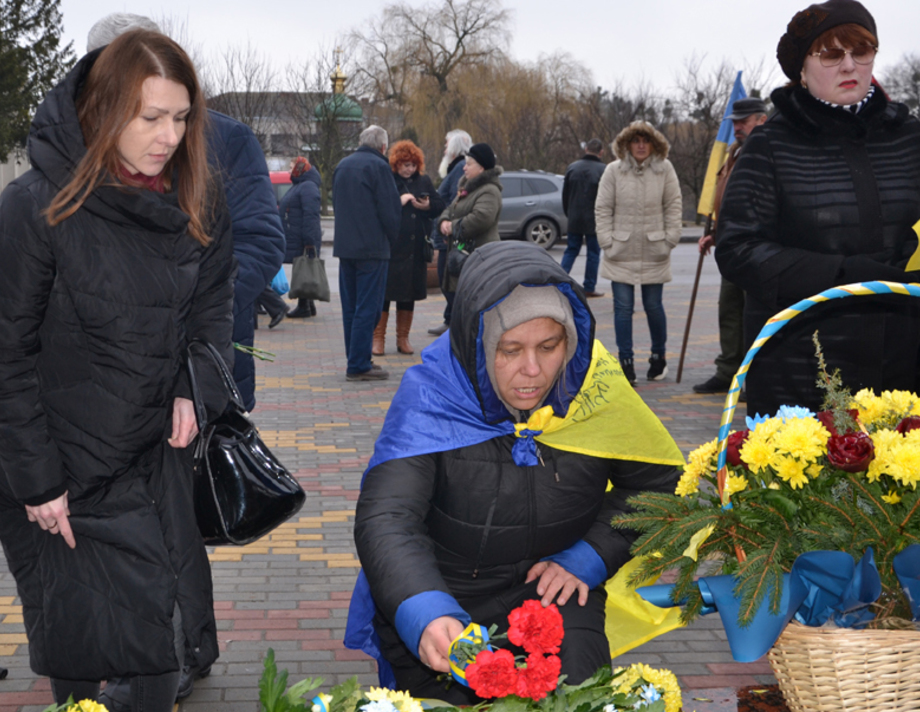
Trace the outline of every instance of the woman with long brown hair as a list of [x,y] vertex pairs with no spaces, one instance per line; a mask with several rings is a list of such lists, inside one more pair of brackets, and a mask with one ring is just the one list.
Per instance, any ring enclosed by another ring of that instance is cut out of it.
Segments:
[[209,564],[195,521],[191,497],[192,454],[188,446],[198,431],[184,362],[187,343],[196,338],[209,341],[231,359],[232,242],[221,190],[210,180],[205,150],[206,109],[192,63],[180,47],[162,34],[140,30],[123,34],[111,44],[84,57],[37,109],[28,143],[32,170],[9,185],[0,197],[0,304],[0,540],[21,596],[33,671],[51,677],[55,700],[97,698],[100,680],[130,676],[133,709],[172,710],[186,638],[200,668],[210,664],[217,656]]

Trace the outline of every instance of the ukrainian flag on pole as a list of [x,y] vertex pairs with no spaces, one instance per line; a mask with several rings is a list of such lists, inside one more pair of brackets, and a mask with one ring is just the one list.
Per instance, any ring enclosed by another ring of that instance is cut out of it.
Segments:
[[731,95],[724,112],[723,119],[712,150],[698,206],[698,213],[708,216],[713,213],[717,173],[725,162],[728,148],[733,141],[734,133],[733,122],[726,117],[731,115],[734,102],[747,96],[741,80],[742,72],[738,71]]

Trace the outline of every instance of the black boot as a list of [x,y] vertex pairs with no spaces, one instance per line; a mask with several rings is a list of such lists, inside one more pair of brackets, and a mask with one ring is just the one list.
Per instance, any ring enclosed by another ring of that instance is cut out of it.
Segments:
[[311,300],[307,300],[308,302],[310,314],[311,317],[316,316],[317,313],[316,304],[314,300],[310,299]]
[[290,318],[307,318],[312,316],[308,304],[309,300],[302,298],[298,299],[297,306],[292,310],[288,312],[287,317]]

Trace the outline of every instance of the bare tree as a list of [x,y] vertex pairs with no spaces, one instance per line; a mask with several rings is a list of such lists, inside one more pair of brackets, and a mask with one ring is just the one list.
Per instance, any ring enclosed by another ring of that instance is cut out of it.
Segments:
[[211,74],[210,67],[203,44],[194,37],[188,26],[188,16],[182,17],[172,14],[162,14],[153,18],[163,33],[171,38],[185,50],[195,66],[199,81],[206,96],[211,96],[213,92],[210,86]]
[[882,75],[882,85],[894,100],[905,103],[915,115],[920,107],[920,54],[904,54],[898,64],[888,68]]
[[264,151],[269,152],[271,134],[277,133],[275,103],[277,84],[276,73],[268,57],[248,43],[244,46],[238,45],[225,47],[214,64],[210,83],[215,95],[209,99],[209,107],[227,114],[248,125],[259,139]]

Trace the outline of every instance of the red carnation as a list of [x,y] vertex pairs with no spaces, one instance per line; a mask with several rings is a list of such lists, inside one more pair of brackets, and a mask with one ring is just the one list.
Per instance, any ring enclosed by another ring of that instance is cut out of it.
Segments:
[[751,431],[746,429],[741,431],[737,431],[729,435],[727,442],[726,455],[728,463],[733,466],[742,466],[746,469],[749,469],[747,465],[742,459],[740,455],[740,450],[746,441]]
[[852,432],[841,435],[835,435],[829,438],[827,445],[828,450],[827,455],[830,464],[843,471],[853,473],[865,471],[874,457],[874,447],[871,439],[867,434],[860,432]]
[[[816,417],[828,431],[832,435],[837,435],[839,434],[834,424],[834,416],[832,411],[825,410],[817,413]],[[854,432],[858,415],[858,409],[850,409],[846,412],[851,416],[852,420],[848,427],[847,433]]]
[[522,606],[512,611],[508,617],[509,624],[508,639],[514,644],[522,647],[529,653],[558,653],[564,634],[562,617],[554,603],[544,608],[538,600],[526,600]]
[[475,661],[466,667],[466,678],[469,685],[478,696],[485,698],[504,697],[516,693],[518,674],[513,654],[507,650],[501,649],[494,652],[487,650],[480,651],[477,655]]
[[526,668],[520,669],[515,694],[520,697],[532,699],[536,701],[543,699],[549,693],[556,689],[561,669],[561,659],[555,655],[545,656],[537,654],[530,654],[527,659]]
[[908,416],[899,423],[896,430],[903,435],[912,430],[920,428],[920,416]]

